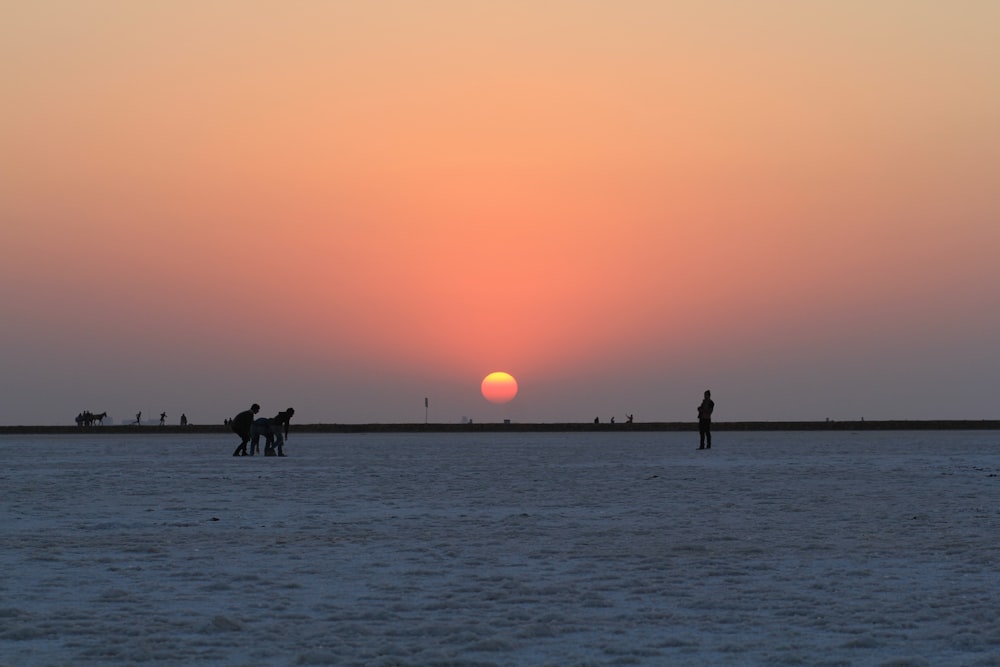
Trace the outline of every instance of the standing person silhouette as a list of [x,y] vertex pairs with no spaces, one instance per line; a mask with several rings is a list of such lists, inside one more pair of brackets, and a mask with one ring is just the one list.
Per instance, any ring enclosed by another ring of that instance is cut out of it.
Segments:
[[167,416],[165,412],[161,412],[159,424],[160,426],[164,426],[166,417]]
[[250,432],[254,417],[260,409],[259,405],[255,403],[247,410],[241,412],[229,422],[232,430],[241,437],[241,442],[234,451],[233,456],[247,456],[247,444],[251,441],[251,436]]
[[706,389],[702,403],[697,407],[698,413],[699,433],[700,443],[699,450],[704,449],[711,448],[711,418],[715,406],[714,402],[711,398],[711,392]]
[[142,412],[140,411],[136,413],[136,425],[141,425],[141,418]]

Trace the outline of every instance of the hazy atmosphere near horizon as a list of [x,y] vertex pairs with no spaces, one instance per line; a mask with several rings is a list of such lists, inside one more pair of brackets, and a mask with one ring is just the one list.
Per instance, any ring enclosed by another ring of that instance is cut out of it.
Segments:
[[[136,414],[217,424],[256,401],[267,416],[294,405],[298,423],[521,421],[693,420],[703,390],[712,389],[717,420],[997,418],[1000,401],[1000,196],[1000,2],[985,1],[561,1],[95,2],[39,0],[0,7],[0,215],[5,253],[0,266],[0,424],[70,424],[80,410],[107,411],[116,424]],[[520,392],[504,406],[485,401],[479,383],[492,370],[512,373]]]

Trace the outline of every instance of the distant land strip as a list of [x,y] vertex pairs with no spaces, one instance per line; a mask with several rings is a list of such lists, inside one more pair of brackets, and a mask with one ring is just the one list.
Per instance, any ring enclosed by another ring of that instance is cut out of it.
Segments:
[[[697,422],[581,423],[518,423],[477,422],[473,423],[436,423],[292,424],[291,432],[310,433],[465,433],[488,432],[624,432],[697,431]],[[835,431],[940,430],[1000,430],[1000,420],[865,420],[847,421],[747,421],[713,422],[713,431]],[[72,425],[34,425],[0,426],[0,435],[11,434],[43,435],[56,434],[145,434],[235,434],[225,425],[196,425],[116,425],[83,427]]]

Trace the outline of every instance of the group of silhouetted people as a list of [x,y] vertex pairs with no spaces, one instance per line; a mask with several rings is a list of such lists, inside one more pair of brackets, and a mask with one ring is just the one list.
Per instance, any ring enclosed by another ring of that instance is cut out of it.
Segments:
[[232,456],[252,456],[260,452],[260,439],[263,435],[265,439],[264,456],[284,456],[283,446],[288,437],[290,421],[295,412],[294,407],[280,412],[273,418],[261,418],[255,417],[260,410],[259,404],[255,403],[249,409],[239,413],[229,421],[230,428],[242,439]]
[[[715,404],[711,397],[711,390],[705,390],[702,401],[697,408],[699,436],[699,450],[710,449],[712,438],[711,433],[712,415],[714,411]],[[633,424],[633,414],[627,414],[627,424]],[[595,417],[594,421],[595,425],[600,423],[599,417]],[[610,420],[610,424],[615,424],[615,418],[612,416]]]
[[[242,439],[232,456],[252,456],[260,452],[260,439],[262,435],[265,439],[264,456],[285,456],[283,446],[288,437],[290,421],[295,412],[294,408],[289,408],[270,418],[257,418],[261,407],[255,402],[249,409],[241,412],[227,422],[233,431]],[[706,390],[700,403],[697,408],[699,435],[699,450],[710,449],[712,440],[711,425],[715,404],[711,397],[711,390]],[[626,416],[628,424],[633,422],[632,414]],[[595,418],[595,423],[599,423],[599,419]],[[161,422],[165,415],[161,415]]]
[[[135,420],[134,424],[138,426],[142,426],[142,411],[138,411],[135,416]],[[167,412],[161,412],[159,419],[159,426],[165,426],[166,424]],[[186,414],[182,413],[179,424],[182,426],[188,426],[188,421]]]
[[[625,415],[626,419],[626,424],[632,424],[634,420],[634,415],[630,413]],[[596,424],[601,424],[600,417],[595,417],[593,423]],[[613,416],[609,420],[610,424],[616,424],[615,416]]]
[[[703,399],[697,408],[699,439],[700,443],[698,448],[699,450],[710,449],[712,438],[711,433],[712,415],[714,410],[715,404],[711,397],[711,390],[704,390]],[[631,413],[626,415],[628,425],[633,423],[633,416]],[[596,424],[600,424],[600,417],[595,417],[593,421]],[[615,424],[615,419],[612,415],[610,422],[611,424]]]
[[[78,414],[75,420],[78,426],[82,426],[103,425],[105,417],[107,419],[107,412],[97,413],[93,413],[89,411],[85,411]],[[142,412],[140,411],[135,414],[135,421],[130,423],[138,426],[142,424]],[[167,416],[166,412],[161,412],[159,422],[159,426],[165,426]],[[180,426],[188,426],[188,420],[185,413],[180,416]]]

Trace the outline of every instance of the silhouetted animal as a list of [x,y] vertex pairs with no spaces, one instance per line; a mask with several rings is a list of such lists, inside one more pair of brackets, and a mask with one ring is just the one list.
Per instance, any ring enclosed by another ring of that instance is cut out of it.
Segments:
[[95,422],[103,426],[103,419],[107,417],[107,413],[103,412],[98,414],[93,413],[89,411],[85,411],[77,415],[75,420],[78,426],[92,426]]

